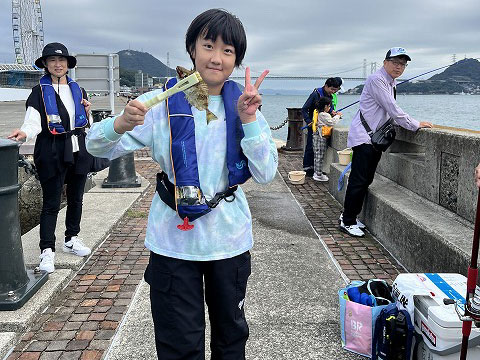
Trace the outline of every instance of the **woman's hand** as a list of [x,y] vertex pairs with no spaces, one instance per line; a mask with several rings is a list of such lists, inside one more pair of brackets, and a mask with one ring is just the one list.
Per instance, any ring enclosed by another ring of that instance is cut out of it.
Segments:
[[91,104],[88,100],[84,99],[82,99],[81,104],[83,104],[85,108],[85,111],[88,119],[89,115],[91,108]]
[[6,138],[11,139],[17,141],[24,141],[27,137],[26,133],[20,130],[20,129],[16,129]]
[[253,86],[250,82],[250,70],[247,66],[245,73],[245,88],[242,94],[239,98],[237,104],[238,111],[241,122],[244,124],[252,122],[256,120],[255,114],[257,110],[261,104],[261,97],[258,91],[260,85],[266,76],[269,72],[269,70],[265,70],[257,79]]
[[144,123],[145,114],[147,113],[148,109],[140,102],[136,100],[131,100],[126,106],[124,110],[123,114],[117,117],[114,122],[114,129],[118,134],[122,134],[133,129],[135,127]]

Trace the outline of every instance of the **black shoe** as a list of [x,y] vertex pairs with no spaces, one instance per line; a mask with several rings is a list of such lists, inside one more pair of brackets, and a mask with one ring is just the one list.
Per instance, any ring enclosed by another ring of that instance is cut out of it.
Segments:
[[305,170],[307,178],[308,177],[313,177],[314,173],[314,169],[307,169],[309,170]]

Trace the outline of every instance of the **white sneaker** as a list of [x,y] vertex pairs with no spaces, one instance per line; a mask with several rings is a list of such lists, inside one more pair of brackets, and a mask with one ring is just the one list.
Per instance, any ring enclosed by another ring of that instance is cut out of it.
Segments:
[[[366,229],[366,225],[362,223],[362,222],[357,219],[356,220],[356,226],[357,226],[362,230]],[[343,220],[343,213],[342,213],[339,218],[338,223],[339,221],[339,225]]]
[[340,229],[351,236],[358,237],[363,237],[365,234],[357,225],[345,226],[342,220],[340,223]]
[[39,269],[45,271],[49,273],[53,273],[55,269],[54,264],[55,252],[53,252],[51,248],[48,248],[43,250],[40,256],[40,260]]
[[315,174],[313,176],[313,180],[322,182],[326,182],[330,180],[329,179],[327,175],[323,174],[319,175]]
[[86,256],[90,254],[91,253],[91,249],[84,245],[82,241],[83,240],[76,236],[73,236],[70,241],[64,243],[63,247],[63,251],[67,253],[71,253],[78,256]]

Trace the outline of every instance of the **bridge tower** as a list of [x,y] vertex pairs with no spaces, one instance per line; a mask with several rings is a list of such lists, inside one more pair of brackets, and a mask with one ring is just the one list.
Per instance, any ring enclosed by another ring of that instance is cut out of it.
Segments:
[[367,59],[363,59],[363,78],[365,78],[366,80],[367,74]]
[[371,65],[371,74],[372,74],[377,71],[377,62],[372,62]]

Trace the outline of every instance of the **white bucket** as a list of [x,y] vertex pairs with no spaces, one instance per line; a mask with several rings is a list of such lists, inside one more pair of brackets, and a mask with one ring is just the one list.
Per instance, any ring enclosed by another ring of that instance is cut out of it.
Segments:
[[298,185],[304,184],[305,180],[306,172],[304,171],[290,171],[288,174],[288,178],[291,183],[291,184]]
[[353,152],[350,148],[348,148],[337,152],[339,159],[339,164],[344,166],[348,165],[351,161],[351,157]]

